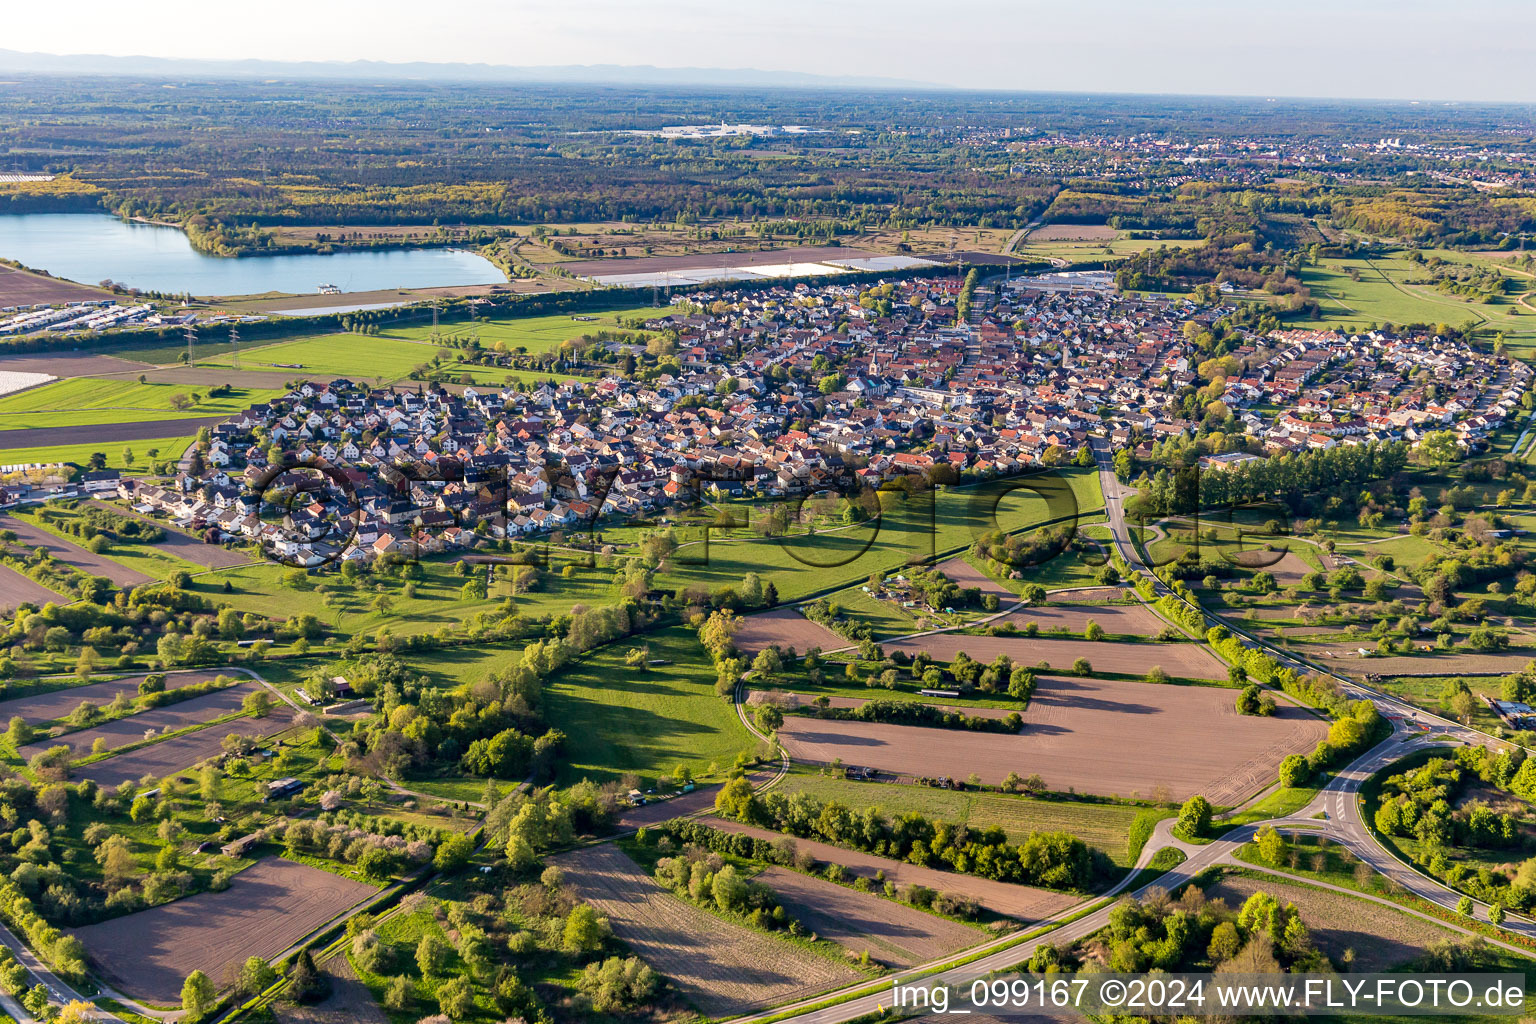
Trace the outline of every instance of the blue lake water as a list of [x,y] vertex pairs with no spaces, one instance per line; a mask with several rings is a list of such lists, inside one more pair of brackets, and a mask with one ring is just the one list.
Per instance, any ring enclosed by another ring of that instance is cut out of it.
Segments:
[[146,290],[201,296],[228,296],[278,292],[315,294],[321,284],[333,284],[348,292],[380,289],[455,286],[506,282],[505,275],[490,261],[468,251],[440,249],[391,250],[222,258],[195,252],[185,234],[176,228],[128,222],[106,214],[0,214],[0,255],[59,277],[94,285],[105,279]]

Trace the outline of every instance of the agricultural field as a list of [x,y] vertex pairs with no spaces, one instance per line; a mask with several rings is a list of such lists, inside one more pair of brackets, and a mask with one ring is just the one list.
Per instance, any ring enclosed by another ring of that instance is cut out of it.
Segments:
[[[71,440],[60,443],[46,443],[0,448],[1,465],[19,465],[68,463],[83,467],[98,453],[105,457],[104,468],[142,472],[146,470],[149,450],[158,450],[161,458],[179,458],[197,439],[189,433],[184,435],[163,435],[129,439],[102,439],[86,442]],[[164,420],[155,420],[156,430],[170,430],[170,425],[160,426]],[[131,450],[135,457],[130,464],[124,450]],[[49,434],[65,433],[74,428],[65,428]],[[28,437],[39,437],[29,432]]]
[[[837,863],[852,875],[873,880],[878,872],[884,872],[884,877],[898,886],[924,885],[939,892],[969,898],[993,913],[1026,923],[1050,917],[1078,902],[1079,898],[1070,894],[915,865],[809,839],[792,838],[796,851],[810,856],[820,863]],[[773,841],[784,839],[784,834],[712,816],[701,819],[710,827]]]
[[104,576],[120,587],[130,587],[149,582],[157,577],[130,568],[106,556],[96,554],[43,528],[30,520],[16,515],[0,515],[0,530],[12,530],[18,538],[14,543],[27,548],[45,547],[56,560],[92,575]]
[[752,879],[772,889],[789,915],[821,938],[832,941],[854,954],[868,953],[874,961],[897,969],[928,962],[983,941],[985,933],[975,928],[921,911],[870,893],[863,892],[779,866],[770,866]]
[[734,643],[741,651],[754,652],[774,645],[785,651],[792,648],[801,654],[812,648],[833,650],[848,646],[852,643],[849,639],[807,618],[795,607],[784,607],[745,616],[732,638]]
[[328,980],[330,991],[326,998],[314,1004],[279,1001],[274,1008],[274,1014],[279,1024],[389,1024],[388,1019],[365,984],[358,979],[356,972],[344,954],[337,954],[325,961],[316,964],[320,971]]
[[268,401],[282,393],[275,389],[234,388],[216,397],[207,394],[208,389],[154,382],[142,383],[127,376],[110,378],[79,377],[50,383],[0,398],[0,430],[69,426],[99,423],[119,423],[187,417],[232,416],[257,403]]
[[93,300],[101,298],[109,294],[101,289],[9,266],[0,266],[0,307],[8,306]]
[[[1017,531],[1063,514],[1103,507],[1096,471],[1073,468],[1057,470],[1037,477],[944,488],[908,496],[899,491],[880,492],[882,515],[867,522],[809,533],[802,530],[779,537],[739,536],[745,531],[710,528],[706,545],[704,527],[683,524],[677,528],[679,547],[672,560],[672,571],[657,576],[671,587],[738,585],[749,571],[776,585],[781,602],[798,601],[839,590],[874,573],[898,570],[908,565],[929,564],[968,545],[989,530]],[[611,542],[635,539],[630,528],[600,528],[598,539]],[[1076,565],[1082,560],[1063,555],[1045,567]],[[755,523],[757,510],[751,509],[751,521]],[[1079,582],[1089,582],[1087,572]]]
[[259,685],[247,679],[233,686],[211,693],[122,717],[91,728],[78,730],[23,746],[17,753],[26,760],[58,745],[69,749],[71,759],[77,760],[92,754],[98,741],[102,743],[102,751],[109,751],[143,741],[153,733],[171,733],[240,712],[243,699]]
[[914,811],[930,819],[965,824],[973,828],[1001,827],[1015,843],[1035,831],[1069,831],[1125,868],[1134,860],[1129,849],[1131,826],[1142,811],[1128,805],[1036,799],[992,793],[881,783],[859,782],[798,769],[789,775],[777,788],[784,793],[804,793],[826,803],[834,800],[853,808],[877,807],[889,817]]
[[239,965],[250,955],[271,959],[320,926],[376,892],[372,886],[291,861],[269,857],[235,876],[228,890],[204,893],[77,930],[97,968],[125,993],[160,1005],[178,1004],[183,981],[190,970],[201,969],[218,985],[227,984],[230,966]]
[[671,979],[694,1005],[711,1017],[731,1016],[807,996],[859,979],[858,972],[800,948],[788,940],[760,932],[716,916],[665,891],[619,848],[609,844],[584,848],[547,859],[564,870],[566,883],[608,918],[615,936],[657,971]]
[[[275,367],[296,378],[323,380],[339,377],[382,384],[406,378],[414,367],[428,362],[442,350],[427,342],[413,342],[395,338],[346,333],[338,333],[244,348],[240,356],[242,369],[267,370]],[[225,352],[198,359],[200,366],[230,368],[232,357]]]
[[[139,674],[82,684],[74,677],[41,680],[35,687],[35,692],[0,700],[0,720],[8,721],[14,716],[20,716],[30,725],[36,726],[64,719],[83,702],[101,705],[109,703],[121,693],[134,698],[145,675]],[[167,691],[212,680],[218,675],[217,671],[191,670],[166,673],[165,687]],[[5,692],[9,693],[18,687],[8,687]]]
[[7,566],[0,566],[0,609],[14,610],[19,604],[28,603],[41,606],[49,602],[65,601],[69,600]]
[[1327,258],[1318,266],[1303,267],[1301,280],[1323,304],[1316,321],[1299,321],[1297,326],[1342,326],[1355,331],[1376,323],[1449,323],[1458,325],[1470,321],[1487,330],[1505,332],[1511,352],[1529,356],[1536,344],[1536,308],[1526,305],[1526,297],[1518,293],[1530,287],[1529,276],[1498,259],[1475,253],[1434,250],[1434,254],[1448,261],[1478,267],[1493,268],[1515,283],[1515,293],[1502,295],[1496,303],[1485,303],[1438,291],[1431,286],[1407,283],[1425,277],[1425,271],[1400,255],[1384,255],[1366,259]]
[[[1066,225],[1047,225],[1031,233],[1014,250],[1014,254],[1026,259],[1062,261],[1069,265],[1073,264],[1102,262],[1111,264],[1136,253],[1165,246],[1170,249],[1199,246],[1202,240],[1160,239],[1133,239],[1120,232],[1100,226]],[[1106,230],[1112,233],[1106,237],[1102,234]]]
[[[887,655],[900,651],[910,656],[925,650],[937,661],[951,661],[962,652],[979,661],[991,662],[1000,654],[1007,654],[1016,665],[1033,666],[1042,664],[1058,671],[1071,669],[1077,658],[1086,658],[1096,672],[1143,676],[1153,667],[1160,667],[1171,677],[1198,680],[1220,680],[1226,677],[1226,667],[1204,646],[1192,643],[1171,643],[1092,641],[1066,638],[990,636],[951,632],[915,638],[890,641],[880,645]],[[1097,618],[1098,608],[1091,617]]]
[[989,626],[1010,624],[1022,630],[1033,622],[1042,633],[1062,629],[1080,636],[1090,623],[1097,623],[1107,634],[1151,638],[1170,625],[1144,605],[1083,605],[1067,603],[1071,595],[1066,593],[1061,601],[1021,609],[987,621]]
[[1456,675],[1500,675],[1520,671],[1536,657],[1536,648],[1515,648],[1499,651],[1432,651],[1407,655],[1379,656],[1358,654],[1361,648],[1372,652],[1375,640],[1365,638],[1352,643],[1318,643],[1298,642],[1290,645],[1290,649],[1329,668],[1357,676],[1372,674],[1387,676],[1404,676],[1415,675],[1441,677]]
[[1264,891],[1283,903],[1294,903],[1316,946],[1336,961],[1347,950],[1354,951],[1353,972],[1383,972],[1417,959],[1427,945],[1460,935],[1436,924],[1370,900],[1272,876],[1257,878],[1248,875],[1228,873],[1206,892],[1209,897],[1223,899],[1232,907],[1239,907],[1253,892]]
[[947,729],[855,721],[829,721],[787,715],[778,735],[793,759],[816,766],[833,763],[872,767],[902,778],[978,776],[982,783],[996,785],[1010,772],[1041,775],[1050,791],[1179,800],[1200,792],[1217,805],[1236,805],[1271,782],[1278,762],[1287,754],[1308,752],[1326,734],[1326,723],[1303,710],[1283,703],[1272,718],[1238,715],[1232,689],[1080,678],[1040,677],[1019,734],[957,732]]
[[[638,306],[614,311],[571,314],[565,313],[513,318],[493,318],[482,321],[444,323],[440,329],[444,336],[478,336],[482,347],[534,355],[557,349],[565,341],[602,331],[633,330],[622,326],[622,322],[668,314],[670,309],[647,306]],[[408,327],[394,326],[383,332],[379,337],[431,345],[432,341],[430,323]],[[485,368],[476,368],[476,372],[484,372]]]
[[293,722],[294,712],[287,704],[275,701],[271,712],[262,718],[248,716],[235,718],[209,726],[179,733],[73,769],[70,774],[76,779],[89,779],[101,786],[114,786],[137,781],[144,777],[158,778],[222,753],[224,737],[232,735],[266,737],[285,731]]
[[[550,679],[545,691],[545,715],[550,724],[573,738],[561,774],[562,781],[573,782],[586,778],[603,783],[633,772],[651,781],[681,763],[699,774],[729,767],[740,754],[753,752],[756,743],[739,720],[732,705],[713,695],[714,673],[700,644],[690,631],[674,627],[631,641],[620,641],[585,656]],[[639,670],[624,665],[626,653],[644,643],[649,649],[649,660],[662,662]]]

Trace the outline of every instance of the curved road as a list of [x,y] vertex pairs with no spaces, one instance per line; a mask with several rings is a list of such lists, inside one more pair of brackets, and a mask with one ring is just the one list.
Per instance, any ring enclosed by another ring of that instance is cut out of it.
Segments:
[[[1341,682],[1352,699],[1371,699],[1393,724],[1393,734],[1338,772],[1305,808],[1284,817],[1239,826],[1206,844],[1189,844],[1171,836],[1172,819],[1163,820],[1145,846],[1134,870],[1115,888],[1034,926],[1060,922],[1098,901],[1121,894],[1138,896],[1155,887],[1171,890],[1188,882],[1208,868],[1225,863],[1241,864],[1245,869],[1265,871],[1234,859],[1234,854],[1266,824],[1284,831],[1326,836],[1346,847],[1362,861],[1414,894],[1453,911],[1462,896],[1390,855],[1374,838],[1360,815],[1359,790],[1366,780],[1389,764],[1447,739],[1459,743],[1500,744],[1490,736],[1414,707],[1348,679],[1297,660],[1222,620],[1248,643],[1297,668],[1311,672],[1322,672]],[[1018,967],[1042,944],[1057,944],[1082,938],[1106,926],[1114,901],[1030,940],[1006,937],[977,948],[985,954],[964,966],[934,971],[943,961],[915,967],[872,983],[866,982],[738,1019],[730,1024],[758,1024],[773,1017],[789,1024],[839,1024],[883,1009],[893,982],[923,978],[926,984],[967,985],[978,977]],[[1158,595],[1173,592],[1149,570],[1137,552],[1124,519],[1124,501],[1128,492],[1114,476],[1109,440],[1095,437],[1089,441],[1096,459],[1114,544],[1127,565],[1150,578]],[[1186,862],[1132,891],[1126,891],[1159,850],[1171,846],[1184,851]],[[1536,923],[1509,915],[1501,928],[1536,940]],[[1474,901],[1474,917],[1486,922],[1488,907]],[[1361,899],[1385,901],[1353,890],[1331,887]],[[1496,944],[1527,957],[1531,952],[1496,940]],[[835,1005],[814,1009],[810,1007],[846,995]],[[1464,931],[1454,925],[1430,918],[1444,927]],[[801,1005],[805,1012],[781,1016]],[[1427,916],[1389,903],[1405,913]]]

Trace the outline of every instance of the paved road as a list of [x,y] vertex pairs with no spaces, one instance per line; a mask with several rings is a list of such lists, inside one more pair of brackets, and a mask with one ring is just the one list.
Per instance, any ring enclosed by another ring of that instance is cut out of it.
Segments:
[[[1143,850],[1135,870],[1110,895],[1118,895],[1159,850],[1172,845],[1185,852],[1186,862],[1127,895],[1140,896],[1153,886],[1171,890],[1183,885],[1211,866],[1236,862],[1233,856],[1265,823],[1292,832],[1329,835],[1377,871],[1416,895],[1453,910],[1462,896],[1397,860],[1375,841],[1358,811],[1360,785],[1384,767],[1427,746],[1440,737],[1471,743],[1498,744],[1492,737],[1412,707],[1391,697],[1341,678],[1351,698],[1373,700],[1395,725],[1392,735],[1337,773],[1306,808],[1286,817],[1236,827],[1207,845],[1185,843],[1171,836],[1172,819],[1162,821]],[[1005,938],[981,948],[993,950],[965,966],[928,975],[924,982],[964,985],[981,976],[1019,966],[1042,944],[1057,944],[1082,938],[1107,925],[1111,904],[1028,941]],[[1171,592],[1144,564],[1132,542],[1124,516],[1125,490],[1113,476],[1111,447],[1106,439],[1092,439],[1114,544],[1128,565],[1150,577],[1158,594]],[[877,1011],[889,996],[889,982],[923,975],[927,964],[896,975],[870,995],[853,995],[868,984],[850,986],[846,1001],[784,1018],[787,1024],[838,1024]],[[1536,923],[1510,916],[1502,926],[1508,931],[1536,938]],[[1320,671],[1266,646],[1260,640],[1234,630],[1252,644],[1307,671]],[[794,1009],[793,1005],[742,1018],[732,1024],[752,1024]],[[804,1001],[807,1007],[837,996],[835,992]],[[1475,904],[1475,917],[1487,921],[1487,905]],[[1080,910],[1080,905],[1050,920],[1061,920]],[[1525,950],[1499,942],[1507,949],[1529,956]],[[1346,889],[1339,889],[1361,898],[1375,899]]]

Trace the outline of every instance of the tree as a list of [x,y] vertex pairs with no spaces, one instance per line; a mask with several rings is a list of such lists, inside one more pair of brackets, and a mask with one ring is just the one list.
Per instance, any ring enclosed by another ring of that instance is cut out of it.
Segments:
[[382,1001],[387,1008],[399,1010],[403,1009],[409,1004],[412,997],[412,987],[408,978],[403,975],[394,978],[387,988]]
[[518,835],[513,835],[509,839],[505,848],[505,853],[510,867],[515,871],[524,870],[533,865],[537,858],[537,852],[525,837]]
[[434,857],[434,866],[438,871],[446,873],[459,870],[467,864],[474,850],[474,842],[469,835],[455,832],[438,844]]
[[259,719],[267,716],[271,709],[271,696],[265,689],[256,689],[246,695],[242,705],[244,711]]
[[1450,703],[1450,711],[1464,723],[1469,723],[1477,707],[1475,698],[1468,691],[1461,691],[1452,696]]
[[1298,787],[1305,783],[1312,773],[1304,756],[1294,754],[1286,757],[1280,762],[1278,776],[1280,785],[1289,788]]
[[1420,460],[1427,465],[1437,468],[1442,468],[1456,462],[1460,456],[1459,444],[1456,434],[1449,430],[1429,432],[1420,439],[1417,449]]
[[1496,926],[1502,925],[1505,917],[1505,912],[1503,906],[1498,902],[1490,904],[1488,912],[1488,920]]
[[102,867],[104,876],[109,886],[118,887],[129,881],[137,872],[137,863],[129,847],[127,840],[121,835],[113,835],[101,843],[95,851],[95,857]]
[[714,901],[721,909],[728,910],[738,909],[746,899],[747,883],[739,874],[733,865],[726,865],[716,872],[711,883],[711,895]]
[[588,964],[578,982],[578,988],[590,1002],[593,1010],[601,1014],[617,1013],[644,1005],[653,992],[656,982],[654,972],[636,956],[625,958],[612,957],[601,963]]
[[1256,832],[1254,839],[1260,854],[1270,865],[1279,866],[1285,858],[1288,846],[1283,836],[1271,826],[1265,825]]
[[754,715],[756,725],[762,732],[769,733],[775,732],[782,726],[784,719],[783,711],[769,704],[763,704],[758,707]]
[[290,966],[287,977],[289,996],[298,1002],[305,1003],[317,1001],[325,997],[329,990],[329,981],[317,969],[311,952],[306,947],[295,959]]
[[1457,913],[1462,916],[1468,917],[1472,917],[1474,912],[1474,905],[1471,897],[1463,895],[1458,901],[1456,908]]
[[251,956],[243,963],[239,976],[238,988],[241,993],[248,996],[257,995],[277,981],[278,973],[260,956]]
[[1180,831],[1185,835],[1192,838],[1203,837],[1211,825],[1212,807],[1203,795],[1196,794],[1188,799],[1181,808],[1177,824]]
[[435,930],[423,935],[416,948],[415,957],[418,968],[423,976],[439,976],[447,964],[451,949],[445,939]]
[[567,917],[562,936],[562,947],[569,953],[590,953],[600,949],[605,938],[606,928],[606,919],[600,918],[594,908],[587,904],[583,903],[575,906]]
[[182,1008],[189,1018],[193,1020],[202,1019],[213,1007],[218,996],[212,980],[201,970],[194,970],[187,977],[182,988],[181,999]]
[[382,883],[392,878],[399,869],[400,865],[398,855],[392,851],[381,846],[371,845],[358,857],[356,864],[360,871],[370,880]]
[[461,976],[453,978],[439,986],[436,992],[436,997],[442,1012],[452,1020],[461,1020],[472,1014],[475,1007],[471,985],[469,979]]
[[716,811],[726,817],[744,821],[752,820],[756,797],[750,782],[743,776],[728,781],[717,794],[715,802]]
[[95,1024],[97,1007],[93,1004],[84,1000],[71,1000],[63,1005],[60,1009],[58,1015],[54,1020],[54,1024]]

